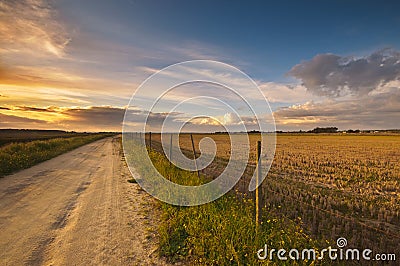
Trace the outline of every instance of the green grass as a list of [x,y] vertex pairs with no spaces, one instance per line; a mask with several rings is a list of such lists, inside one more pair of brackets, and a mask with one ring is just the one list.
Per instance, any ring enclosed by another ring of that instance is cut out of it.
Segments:
[[110,136],[110,134],[92,134],[92,135],[72,137],[68,138],[57,138],[46,140],[38,140],[21,143],[13,143],[0,147],[0,177],[17,171],[23,169],[28,168],[36,164],[52,158],[86,144],[105,137]]
[[[264,210],[264,219],[256,234],[256,225],[254,217],[254,201],[250,199],[242,199],[232,192],[210,203],[193,207],[181,207],[159,202],[159,206],[162,211],[162,220],[158,229],[160,238],[159,244],[160,255],[166,257],[170,262],[181,261],[185,264],[200,265],[256,265],[263,264],[296,265],[295,261],[262,261],[258,260],[256,252],[267,244],[269,248],[284,248],[288,250],[295,248],[301,250],[305,248],[316,248],[321,244],[327,245],[327,243],[318,243],[303,232],[299,223],[291,222],[270,214]],[[203,182],[196,175],[190,172],[181,170],[170,165],[166,158],[160,154],[152,151],[150,156],[156,168],[167,178],[176,183],[190,185],[194,185]],[[130,158],[134,157],[139,161],[135,166],[140,175],[148,173],[140,162],[141,155],[137,153],[131,153]],[[299,261],[300,265],[310,263]]]

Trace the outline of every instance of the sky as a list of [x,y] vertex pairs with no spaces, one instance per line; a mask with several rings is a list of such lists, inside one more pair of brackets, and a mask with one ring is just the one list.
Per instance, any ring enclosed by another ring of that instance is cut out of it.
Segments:
[[[400,129],[400,17],[398,1],[279,1],[270,4],[265,1],[204,1],[70,0],[0,0],[0,128],[59,129],[81,131],[121,131],[125,109],[136,122],[147,116],[163,122],[167,116],[174,122],[186,121],[191,131],[214,131],[222,127],[244,125],[251,130],[256,124],[248,113],[236,118],[234,110],[216,105],[215,99],[227,99],[227,90],[211,84],[190,84],[166,96],[157,110],[149,110],[148,106],[130,100],[144,81],[162,69],[174,64],[191,60],[212,60],[233,66],[253,79],[269,103],[277,130],[308,130],[316,127],[335,126],[341,129]],[[213,79],[241,87],[245,79],[234,79],[211,64],[197,69],[185,69],[199,79]],[[251,102],[261,121],[271,112],[264,104],[265,99],[249,87],[239,89],[242,98]],[[141,94],[150,102],[156,99],[164,84],[159,82]],[[196,96],[210,96],[176,111],[172,109],[174,103]],[[241,99],[229,99],[224,103],[236,107]],[[209,117],[191,119],[202,112]]]

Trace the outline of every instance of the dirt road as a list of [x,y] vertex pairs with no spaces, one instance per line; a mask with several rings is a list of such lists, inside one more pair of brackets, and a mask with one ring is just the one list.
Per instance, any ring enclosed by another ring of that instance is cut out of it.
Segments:
[[156,250],[155,221],[156,216],[151,203],[153,199],[140,189],[138,185],[127,183],[130,175],[123,161],[118,137],[105,139],[92,143],[20,172],[0,179],[0,265],[165,265],[164,261],[158,258]]

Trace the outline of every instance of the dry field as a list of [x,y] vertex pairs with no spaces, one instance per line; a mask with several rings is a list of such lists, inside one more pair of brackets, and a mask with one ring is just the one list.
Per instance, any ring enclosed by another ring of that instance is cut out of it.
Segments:
[[[389,250],[400,251],[400,173],[400,135],[388,135],[296,134],[278,134],[277,139],[276,151],[272,167],[262,186],[264,203],[266,208],[266,213],[273,213],[294,221],[300,221],[305,230],[317,238],[332,241],[341,236],[345,237],[355,246],[364,247],[373,246],[382,251]],[[203,174],[214,177],[223,170],[230,155],[230,145],[229,136],[224,134],[193,134],[195,146],[198,150],[199,141],[205,137],[212,137],[217,146],[217,157],[211,165],[202,171]],[[256,134],[250,134],[251,154],[248,168],[245,174],[235,188],[239,194],[253,195],[247,191],[247,185],[254,167],[256,142],[261,137]],[[180,149],[186,150],[185,154],[191,158],[192,145],[188,134],[181,134],[179,140]],[[160,151],[160,134],[152,134],[152,147]]]
[[[271,172],[282,174],[309,182],[317,183],[323,186],[351,192],[365,196],[372,195],[380,196],[385,195],[391,195],[400,200],[400,161],[400,135],[284,135],[277,135],[277,142],[275,155]],[[199,148],[199,141],[205,137],[211,137],[217,145],[217,157],[228,160],[231,152],[229,136],[224,134],[193,134],[195,148]],[[255,163],[256,144],[260,137],[256,134],[249,134],[250,146],[250,165]],[[192,148],[189,134],[180,134],[180,148],[191,152]],[[160,142],[160,134],[153,134],[153,141]]]

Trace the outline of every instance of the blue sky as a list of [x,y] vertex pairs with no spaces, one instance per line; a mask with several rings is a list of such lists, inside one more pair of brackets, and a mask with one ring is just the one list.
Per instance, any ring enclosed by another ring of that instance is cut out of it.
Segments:
[[[378,1],[281,1],[274,3],[259,1],[246,3],[242,1],[94,1],[62,1],[59,7],[66,11],[65,16],[86,31],[101,38],[140,47],[146,47],[156,49],[158,44],[181,47],[189,44],[196,45],[211,56],[221,57],[230,63],[240,66],[246,71],[253,73],[254,78],[275,81],[285,80],[285,74],[291,67],[320,53],[331,53],[343,55],[364,55],[381,48],[389,47],[398,48],[400,43],[400,16],[398,12],[400,5],[395,1],[382,3]],[[164,67],[162,62],[149,62],[150,67]],[[215,47],[218,51],[207,51]],[[164,62],[168,64],[177,62]]]
[[[1,83],[0,98],[2,122],[0,127],[21,127],[75,129],[120,129],[120,117],[132,94],[147,77],[164,67],[187,60],[215,60],[234,65],[254,79],[270,102],[279,129],[292,130],[334,125],[340,128],[399,128],[399,86],[400,14],[398,1],[278,1],[270,3],[263,1],[145,1],[123,0],[112,1],[40,0],[4,1],[0,7],[0,69]],[[99,117],[107,117],[111,121],[92,123],[91,117],[94,113]],[[31,107],[44,109],[38,113]],[[382,104],[390,109],[381,109]],[[77,116],[84,113],[88,116]]]

